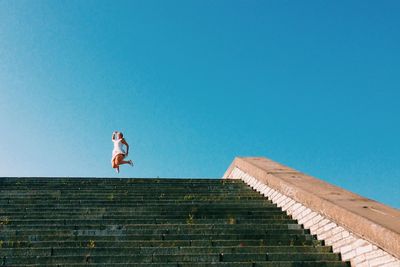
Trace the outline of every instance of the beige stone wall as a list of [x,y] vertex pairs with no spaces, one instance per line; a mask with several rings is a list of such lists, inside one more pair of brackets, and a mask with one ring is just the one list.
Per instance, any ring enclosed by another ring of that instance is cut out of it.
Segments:
[[[389,253],[370,240],[364,238],[354,230],[332,218],[327,214],[326,210],[310,207],[310,201],[306,198],[302,201],[302,195],[296,192],[295,185],[290,186],[279,184],[279,186],[273,186],[274,183],[265,178],[273,172],[278,173],[289,172],[293,175],[297,172],[282,165],[274,165],[273,162],[268,160],[267,164],[259,164],[251,166],[248,161],[241,167],[242,164],[236,160],[226,172],[223,178],[234,179],[241,179],[255,190],[259,192],[276,204],[289,214],[313,234],[320,240],[324,240],[326,245],[332,246],[334,252],[341,253],[342,259],[351,262],[352,266],[375,266],[400,267],[400,260],[393,253]],[[306,182],[315,182],[312,180],[306,180]],[[373,227],[373,223],[369,224]]]

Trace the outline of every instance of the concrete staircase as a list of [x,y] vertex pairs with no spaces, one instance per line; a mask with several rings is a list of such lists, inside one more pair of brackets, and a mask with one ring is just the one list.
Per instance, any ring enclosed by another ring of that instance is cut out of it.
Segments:
[[269,201],[238,180],[192,179],[107,179],[85,178],[0,178],[0,266],[179,266],[183,267],[210,266],[275,266],[279,267],[294,266],[351,266],[341,260],[340,255],[332,253],[331,247],[325,246],[294,220]]

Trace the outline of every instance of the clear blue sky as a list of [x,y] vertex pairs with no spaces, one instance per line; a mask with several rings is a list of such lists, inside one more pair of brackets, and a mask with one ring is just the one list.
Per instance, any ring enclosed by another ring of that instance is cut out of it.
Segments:
[[0,5],[0,176],[88,176],[117,177],[110,165],[112,145],[110,138],[113,130],[122,130],[132,147],[132,157],[137,166],[122,168],[121,177],[221,177],[235,156],[264,156],[360,194],[400,208],[400,1],[224,1],[220,0],[174,1],[2,1]]

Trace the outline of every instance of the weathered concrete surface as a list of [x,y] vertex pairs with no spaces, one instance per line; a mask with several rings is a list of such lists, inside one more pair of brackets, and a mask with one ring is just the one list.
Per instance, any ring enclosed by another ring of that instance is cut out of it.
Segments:
[[400,259],[400,211],[367,198],[358,195],[305,174],[265,158],[241,158],[237,157],[225,173],[224,178],[236,178],[231,175],[232,171],[236,168],[254,177],[263,184],[300,203],[306,207],[330,219],[337,224],[345,228],[354,234],[370,242],[396,257]]
[[135,179],[77,178],[0,178],[0,266],[76,266],[197,267],[211,266],[216,267],[246,267],[260,266],[281,267],[304,266],[349,267],[349,262],[342,262],[338,252],[332,253],[332,248],[324,245],[274,204],[261,197],[241,181],[210,179]]

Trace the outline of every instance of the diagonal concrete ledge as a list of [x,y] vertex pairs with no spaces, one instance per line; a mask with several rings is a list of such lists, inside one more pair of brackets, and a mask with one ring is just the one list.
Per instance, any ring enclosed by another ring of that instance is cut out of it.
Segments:
[[[294,214],[305,214],[304,216],[312,217],[309,213],[314,213],[320,215],[338,227],[337,232],[346,230],[352,235],[367,241],[398,259],[400,258],[400,211],[367,198],[358,195],[275,162],[265,158],[244,158],[236,157],[222,178],[231,179],[241,179],[253,184],[253,187],[265,195],[270,193],[279,202],[287,209],[291,202],[300,204],[297,207],[303,206],[302,210],[297,212],[292,210]],[[325,237],[330,237],[326,231],[321,235]],[[358,252],[354,252],[354,257],[359,256]],[[337,248],[342,251],[344,245],[343,245]],[[366,262],[365,258],[362,260],[358,259],[359,262]],[[320,235],[322,231],[318,232],[317,227],[314,228]],[[357,247],[353,243],[351,247]],[[306,221],[299,217],[301,221]],[[363,257],[368,259],[368,255]],[[310,224],[311,228],[315,226]],[[394,260],[397,264],[400,262]]]

